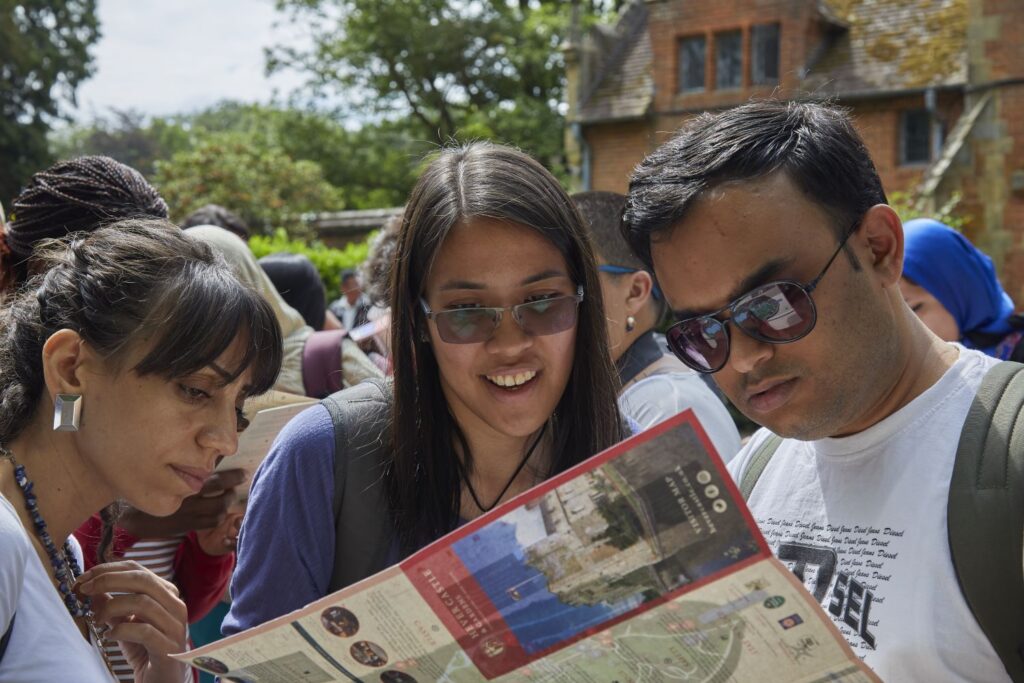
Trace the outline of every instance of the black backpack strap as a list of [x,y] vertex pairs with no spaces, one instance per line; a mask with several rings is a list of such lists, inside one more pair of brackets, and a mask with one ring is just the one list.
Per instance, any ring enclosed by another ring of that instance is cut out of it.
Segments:
[[782,442],[782,437],[774,433],[769,433],[768,437],[764,440],[752,456],[747,468],[743,473],[739,485],[740,493],[744,500],[748,500],[761,475]]
[[387,439],[387,428],[390,421],[391,387],[381,380],[367,380],[359,385],[331,395],[321,401],[330,413],[335,435],[334,499],[333,506],[335,529],[335,560],[329,587],[330,593],[352,584],[385,568],[389,549],[394,537],[384,486],[384,474],[387,461],[384,450]]
[[962,592],[982,630],[995,649],[1013,681],[1024,681],[1024,412],[1024,364],[1004,362],[993,367],[986,375],[972,404],[961,434],[949,492],[948,511],[948,531],[953,563]]
[[6,652],[11,636],[16,615],[17,614],[13,614],[6,630],[0,639],[0,661],[2,661],[5,652]]

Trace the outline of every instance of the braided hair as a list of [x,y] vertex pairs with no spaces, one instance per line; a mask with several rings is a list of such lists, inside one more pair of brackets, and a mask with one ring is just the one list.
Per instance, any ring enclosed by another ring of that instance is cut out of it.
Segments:
[[27,262],[39,240],[63,237],[69,233],[94,230],[103,224],[127,218],[168,218],[168,207],[154,187],[136,170],[107,156],[86,156],[60,162],[35,174],[13,203],[10,221],[6,231],[6,255],[0,254],[2,269],[18,285],[28,277]]
[[[33,257],[33,276],[8,302],[0,323],[0,435],[0,444],[8,444],[22,433],[40,410],[53,410],[45,385],[43,348],[48,338],[61,328],[74,331],[104,358],[117,364],[139,341],[148,341],[151,350],[130,370],[139,376],[156,375],[169,380],[188,375],[218,359],[241,335],[245,347],[237,368],[230,369],[231,381],[251,366],[250,394],[262,394],[274,385],[283,359],[281,332],[272,308],[259,294],[239,282],[225,262],[208,247],[165,220],[125,220],[94,231],[39,245]],[[109,509],[103,512],[104,527],[98,555],[103,561],[116,511]]]

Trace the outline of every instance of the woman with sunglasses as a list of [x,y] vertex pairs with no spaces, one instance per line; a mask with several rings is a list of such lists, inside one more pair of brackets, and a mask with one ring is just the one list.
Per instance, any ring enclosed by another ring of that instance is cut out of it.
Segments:
[[[627,430],[616,406],[617,384],[607,345],[599,282],[591,247],[575,208],[554,177],[530,157],[506,147],[477,143],[441,151],[421,176],[406,207],[391,278],[392,341],[394,368],[393,397],[382,418],[379,437],[388,535],[383,561],[368,572],[385,568],[467,521],[621,440]],[[331,578],[346,555],[333,546],[337,530],[331,502],[337,486],[335,460],[352,454],[335,452],[334,425],[322,404],[304,412],[284,429],[255,477],[247,516],[241,530],[238,565],[232,585],[233,605],[223,628],[227,635],[299,608],[341,586]],[[370,428],[364,425],[342,425],[347,430]]]

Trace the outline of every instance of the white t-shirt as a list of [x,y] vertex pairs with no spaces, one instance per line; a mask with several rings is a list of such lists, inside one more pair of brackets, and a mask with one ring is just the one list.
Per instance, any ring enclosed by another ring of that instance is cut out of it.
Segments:
[[726,407],[695,371],[685,370],[651,375],[629,386],[619,394],[618,404],[623,414],[633,419],[645,430],[689,408],[693,409],[723,461],[728,462],[740,450],[741,442],[737,428]]
[[[78,683],[111,683],[113,679],[107,671],[98,650],[84,639],[45,570],[13,506],[4,496],[0,495],[0,611],[0,634],[6,632],[11,621],[15,617],[10,639],[0,664],[0,681],[23,683],[50,683],[54,681],[74,681]],[[73,536],[70,541],[80,565],[82,561],[81,550]]]
[[[783,441],[753,489],[748,504],[774,553],[795,572],[821,603],[855,651],[883,680],[897,682],[1006,682],[1010,680],[991,645],[981,631],[959,589],[948,545],[946,509],[949,485],[961,428],[984,374],[998,360],[960,346],[958,360],[933,386],[895,413],[866,430],[848,437],[807,442],[789,439]],[[768,435],[762,429],[728,467],[736,481],[740,481],[752,454]]]

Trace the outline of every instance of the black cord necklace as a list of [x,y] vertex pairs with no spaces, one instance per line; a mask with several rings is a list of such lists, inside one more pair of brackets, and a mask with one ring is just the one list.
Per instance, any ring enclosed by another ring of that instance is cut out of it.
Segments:
[[537,437],[530,447],[510,478],[493,502],[488,506],[483,506],[470,482],[463,465],[460,459],[456,458],[459,473],[469,492],[474,503],[481,512],[485,513],[494,509],[523,469],[543,437],[547,427],[547,423],[545,423]]

